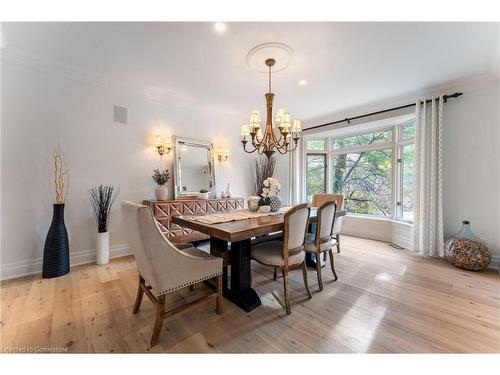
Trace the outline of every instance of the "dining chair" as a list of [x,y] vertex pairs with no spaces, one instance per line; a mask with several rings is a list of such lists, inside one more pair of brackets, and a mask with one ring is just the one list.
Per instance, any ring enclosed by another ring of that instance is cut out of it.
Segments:
[[[319,194],[313,194],[312,198],[312,202],[311,207],[319,207],[324,203],[330,201],[335,201],[337,205],[337,209],[339,210],[343,209],[344,197],[342,194],[326,194],[323,193]],[[335,221],[333,232],[333,236],[336,240],[336,247],[337,253],[340,253],[340,234],[342,221],[342,217],[338,217]]]
[[286,313],[290,315],[291,311],[289,297],[288,272],[295,269],[302,269],[304,284],[309,298],[313,298],[308,285],[304,246],[307,233],[310,209],[306,204],[301,204],[293,207],[284,214],[284,220],[283,241],[270,241],[259,243],[253,246],[251,250],[251,257],[261,264],[281,270],[283,277],[285,304]]
[[[213,256],[188,244],[182,244],[178,248],[165,238],[158,226],[149,207],[127,201],[122,203],[122,214],[126,227],[129,240],[137,265],[139,276],[139,285],[133,310],[134,314],[138,313],[144,293],[146,294],[156,307],[156,319],[150,343],[152,347],[157,344],[163,323],[165,319],[197,303],[216,296],[216,312],[219,316],[222,312],[222,259]],[[216,291],[181,306],[167,311],[165,302],[167,294],[212,278],[216,280]]]
[[336,245],[336,241],[333,237],[333,232],[336,220],[335,217],[337,205],[335,201],[326,201],[317,209],[317,224],[315,233],[309,234],[307,236],[307,241],[305,247],[306,252],[314,253],[316,257],[316,268],[319,290],[323,290],[323,285],[321,273],[321,264],[320,260],[322,254],[329,253],[331,267],[335,282],[338,278],[335,269],[332,248]]

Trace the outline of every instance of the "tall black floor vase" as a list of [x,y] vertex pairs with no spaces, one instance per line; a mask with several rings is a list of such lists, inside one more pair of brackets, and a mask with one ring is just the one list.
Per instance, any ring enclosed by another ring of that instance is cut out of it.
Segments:
[[68,273],[70,269],[69,250],[69,241],[64,219],[64,204],[53,204],[53,219],[47,235],[44,248],[42,278],[51,278],[61,276]]

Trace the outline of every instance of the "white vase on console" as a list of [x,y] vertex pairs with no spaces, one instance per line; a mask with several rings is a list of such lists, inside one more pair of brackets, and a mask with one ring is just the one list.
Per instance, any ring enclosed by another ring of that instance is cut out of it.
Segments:
[[154,192],[157,200],[160,201],[166,200],[168,195],[168,188],[164,185],[157,185]]
[[226,194],[226,198],[231,198],[232,194],[230,187],[230,183],[227,184]]

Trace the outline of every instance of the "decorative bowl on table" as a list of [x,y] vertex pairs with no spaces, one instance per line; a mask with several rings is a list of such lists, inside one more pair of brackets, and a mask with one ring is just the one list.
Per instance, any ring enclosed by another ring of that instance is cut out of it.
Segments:
[[259,208],[259,212],[263,213],[267,213],[271,212],[271,206],[269,205],[263,205],[265,206],[260,206]]
[[259,208],[259,204],[260,197],[256,196],[249,196],[247,199],[247,205],[250,212],[257,212]]

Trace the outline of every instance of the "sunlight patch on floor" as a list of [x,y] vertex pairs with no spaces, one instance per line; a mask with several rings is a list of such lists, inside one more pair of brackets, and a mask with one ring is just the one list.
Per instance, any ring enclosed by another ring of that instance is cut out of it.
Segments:
[[375,276],[375,279],[381,281],[389,281],[393,280],[393,277],[388,273],[382,272],[384,273],[380,273]]
[[[370,347],[378,329],[379,324],[381,323],[388,307],[379,305],[374,306],[367,296],[362,295],[343,317],[339,322],[337,326],[349,327],[349,336],[352,338],[356,338],[356,340],[350,342],[350,346],[357,352],[362,353],[367,352]],[[365,320],[360,320],[360,313],[366,310],[366,306],[371,304],[372,306],[369,312],[370,316]]]

